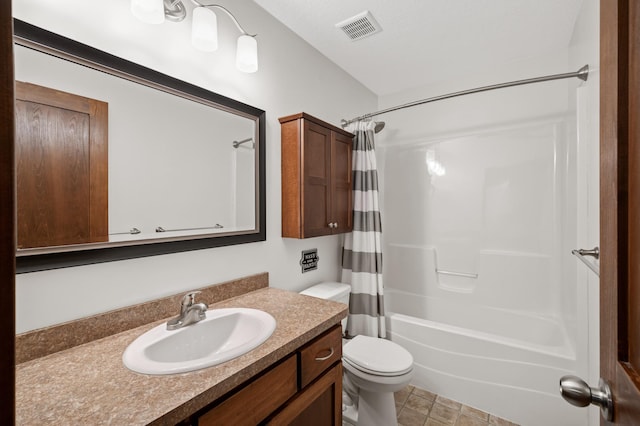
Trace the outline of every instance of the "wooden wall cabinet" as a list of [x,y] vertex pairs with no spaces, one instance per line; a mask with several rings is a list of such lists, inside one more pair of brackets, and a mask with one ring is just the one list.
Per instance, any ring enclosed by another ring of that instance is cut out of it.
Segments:
[[281,128],[282,180],[282,237],[305,238],[350,232],[352,228],[353,213],[352,188],[352,140],[354,135],[341,129],[305,113],[301,113],[280,118]]
[[25,82],[16,81],[16,137],[15,141],[17,208],[17,247],[21,249],[108,241],[108,103]]
[[181,424],[203,426],[224,425],[245,426],[265,425],[342,426],[342,346],[341,325],[337,325],[298,350],[273,367],[244,385],[194,417],[192,421],[187,420]]

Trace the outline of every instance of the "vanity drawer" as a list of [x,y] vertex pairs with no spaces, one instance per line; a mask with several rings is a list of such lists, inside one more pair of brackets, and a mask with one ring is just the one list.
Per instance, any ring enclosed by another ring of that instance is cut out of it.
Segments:
[[300,367],[300,388],[304,388],[322,373],[330,367],[336,362],[341,360],[342,352],[342,327],[338,325],[299,351]]
[[204,413],[198,420],[198,426],[222,425],[255,425],[259,423],[281,406],[297,392],[297,366],[296,357],[292,355],[280,364],[235,393],[219,405]]

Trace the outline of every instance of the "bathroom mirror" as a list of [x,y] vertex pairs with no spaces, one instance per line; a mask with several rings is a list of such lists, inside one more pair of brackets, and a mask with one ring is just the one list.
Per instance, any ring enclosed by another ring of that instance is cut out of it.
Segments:
[[[39,175],[34,164],[25,166],[22,158],[34,158],[33,154],[21,154],[21,133],[30,128],[45,115],[37,103],[22,125],[18,116],[16,128],[18,231],[17,272],[22,273],[266,240],[265,171],[265,111],[174,78],[16,19],[14,23],[14,52],[17,84],[98,101],[108,110],[105,154],[96,167],[92,162],[86,169],[106,168],[105,177],[94,182],[90,171],[85,179],[72,179],[74,188],[85,186],[87,193],[103,191],[105,199],[97,207],[74,204],[59,196],[53,197],[62,210],[54,215],[70,218],[82,217],[93,209],[102,211],[104,225],[95,238],[71,240],[51,238],[28,244],[20,229],[29,229],[53,227],[38,221],[41,196],[28,191],[21,194],[24,176]],[[16,114],[21,114],[21,95],[17,89]],[[83,151],[92,152],[90,143]],[[35,162],[47,163],[46,157]],[[32,216],[29,222],[21,217]],[[85,127],[96,128],[91,122]],[[55,176],[66,172],[56,171]]]

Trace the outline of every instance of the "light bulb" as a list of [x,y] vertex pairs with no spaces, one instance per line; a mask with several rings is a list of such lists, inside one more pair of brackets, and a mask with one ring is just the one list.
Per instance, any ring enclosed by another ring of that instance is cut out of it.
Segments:
[[131,11],[134,16],[145,23],[154,24],[159,24],[163,23],[165,19],[164,8],[164,0],[131,0]]
[[254,37],[245,34],[240,36],[237,42],[236,63],[236,67],[241,71],[247,73],[252,73],[258,70],[257,41]]
[[192,43],[195,48],[202,51],[209,52],[215,51],[218,47],[217,26],[217,16],[213,11],[205,7],[196,7],[193,11],[192,34]]

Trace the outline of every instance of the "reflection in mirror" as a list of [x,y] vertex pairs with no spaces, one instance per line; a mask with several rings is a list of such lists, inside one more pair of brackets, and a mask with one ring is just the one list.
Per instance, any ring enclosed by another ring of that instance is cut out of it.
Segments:
[[108,189],[107,184],[108,150],[108,104],[97,100],[62,92],[30,83],[15,81],[16,148],[17,212],[17,245],[18,249],[108,241]]
[[[14,49],[17,89],[16,113],[17,117],[16,158],[18,193],[18,271],[22,272],[264,240],[264,111],[251,107],[16,20]],[[90,112],[101,108],[103,124],[95,124]],[[68,103],[92,106],[85,112],[70,107]],[[102,127],[102,135],[94,134]]]
[[[156,228],[161,228],[169,232],[218,232],[214,229],[237,230],[253,229],[255,225],[254,188],[254,151],[246,144],[234,148],[233,142],[255,136],[255,120],[240,116],[97,71],[26,47],[15,46],[16,80],[39,84],[57,90],[108,103],[108,150],[109,164],[108,197],[109,241],[133,240],[143,238],[157,238]],[[18,192],[18,205],[20,210],[22,194]],[[141,233],[130,234],[135,227]],[[223,228],[213,228],[217,224]]]

